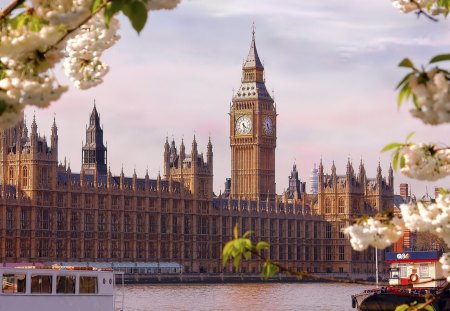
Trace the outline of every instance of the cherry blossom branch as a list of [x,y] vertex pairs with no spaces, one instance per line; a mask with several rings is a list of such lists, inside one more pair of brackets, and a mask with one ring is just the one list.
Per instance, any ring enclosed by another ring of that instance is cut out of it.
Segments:
[[424,15],[427,18],[435,22],[438,22],[438,19],[433,17],[434,16],[429,15],[426,11],[424,11],[418,2],[414,0],[411,0],[411,3],[415,4],[417,7],[418,11],[414,13],[416,14],[419,19],[420,15]]
[[12,0],[5,8],[0,11],[0,20],[4,19],[6,17],[15,9],[25,2],[25,0]]

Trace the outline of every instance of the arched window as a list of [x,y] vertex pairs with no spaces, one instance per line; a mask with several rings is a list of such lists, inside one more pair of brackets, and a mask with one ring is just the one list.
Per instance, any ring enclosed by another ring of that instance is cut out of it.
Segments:
[[28,171],[26,166],[24,166],[23,169],[22,176],[23,180],[22,184],[24,184],[21,186],[25,187],[28,187]]
[[345,211],[345,203],[344,198],[340,197],[342,198],[339,198],[338,203],[338,212],[340,213],[344,213]]
[[14,169],[15,168],[11,167],[9,169],[9,184],[14,184]]
[[331,201],[328,197],[325,201],[325,213],[329,214],[330,212],[331,214]]

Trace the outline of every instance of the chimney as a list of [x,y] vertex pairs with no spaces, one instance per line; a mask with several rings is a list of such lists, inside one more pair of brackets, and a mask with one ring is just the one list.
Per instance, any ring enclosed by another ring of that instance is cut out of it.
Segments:
[[400,196],[404,199],[406,199],[409,195],[409,185],[406,183],[401,183],[400,186]]

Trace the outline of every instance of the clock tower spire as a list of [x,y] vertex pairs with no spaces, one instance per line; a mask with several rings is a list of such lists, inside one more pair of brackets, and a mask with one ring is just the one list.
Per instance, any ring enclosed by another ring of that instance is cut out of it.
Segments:
[[275,194],[275,159],[276,137],[276,110],[273,100],[269,94],[265,85],[264,69],[256,48],[254,27],[253,27],[251,43],[247,58],[243,64],[242,71],[241,86],[233,97],[232,104],[230,108],[230,136],[231,158],[231,198],[266,199],[268,195],[272,198]]

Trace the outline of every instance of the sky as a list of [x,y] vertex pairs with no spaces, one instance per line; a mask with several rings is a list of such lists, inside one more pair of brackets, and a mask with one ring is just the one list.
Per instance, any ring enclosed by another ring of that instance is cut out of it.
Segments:
[[[147,167],[151,178],[155,178],[162,167],[165,137],[174,138],[178,147],[183,137],[188,153],[195,133],[200,153],[205,152],[209,136],[212,140],[214,156],[214,192],[223,191],[225,178],[230,176],[229,117],[228,113],[233,90],[240,87],[242,63],[250,47],[252,23],[256,26],[256,44],[260,58],[264,61],[267,90],[273,90],[278,113],[277,128],[276,171],[277,193],[281,193],[288,186],[288,177],[295,161],[302,180],[307,182],[313,165],[322,159],[326,173],[330,173],[333,159],[336,164],[338,174],[344,174],[348,157],[356,169],[363,158],[368,177],[374,177],[379,160],[384,174],[388,172],[391,153],[379,153],[383,146],[394,141],[403,141],[410,132],[415,131],[412,141],[449,144],[450,125],[427,126],[409,115],[409,104],[397,109],[395,87],[407,71],[396,66],[402,58],[409,57],[417,64],[425,64],[433,55],[450,51],[450,34],[447,21],[432,22],[423,17],[418,20],[414,14],[404,14],[393,8],[390,0],[338,0],[316,1],[280,0],[183,0],[176,9],[168,11],[151,11],[145,28],[139,36],[131,28],[127,20],[121,18],[120,40],[102,57],[112,67],[103,84],[89,90],[78,90],[65,78],[59,65],[55,71],[61,83],[70,85],[70,91],[47,109],[26,108],[28,125],[35,113],[40,133],[49,136],[54,114],[58,125],[60,162],[66,157],[73,171],[78,172],[81,166],[81,149],[89,116],[95,100],[104,128],[104,137],[108,144],[108,160],[113,174],[119,174],[122,166],[126,175],[131,176],[135,168],[139,177],[144,177]],[[436,182],[418,182],[395,173],[395,193],[399,192],[399,182],[411,183],[412,192],[419,196],[428,191],[432,196],[435,186],[450,186],[450,177]]]

